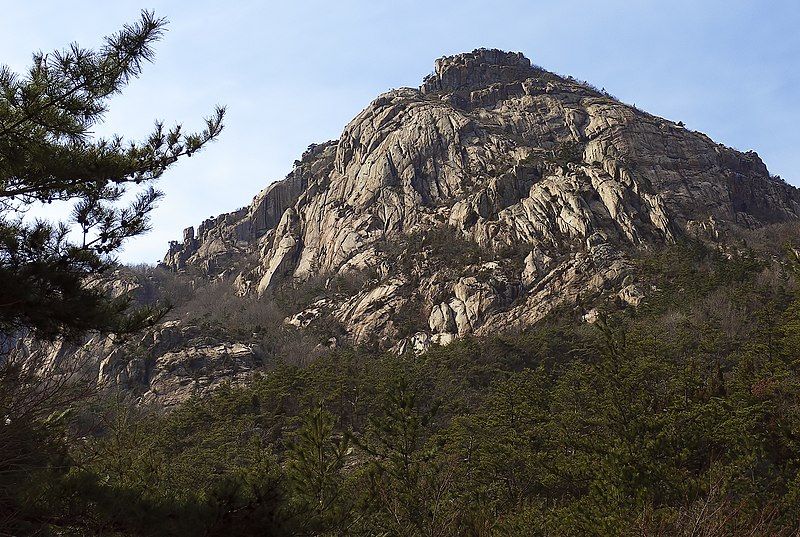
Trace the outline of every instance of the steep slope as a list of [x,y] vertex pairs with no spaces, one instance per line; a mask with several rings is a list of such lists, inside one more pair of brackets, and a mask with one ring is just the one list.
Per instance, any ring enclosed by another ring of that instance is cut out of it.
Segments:
[[[558,76],[532,65],[522,54],[482,49],[440,60],[419,89],[401,88],[381,95],[347,125],[338,140],[310,147],[287,178],[262,191],[249,207],[202,223],[196,237],[190,227],[182,244],[172,243],[164,263],[175,270],[194,265],[212,276],[231,270],[231,259],[249,257],[251,265],[237,268],[238,292],[263,296],[284,282],[312,277],[366,271],[372,279],[355,295],[327,297],[291,321],[304,326],[325,315],[334,316],[357,343],[381,338],[387,346],[405,335],[420,351],[432,342],[445,343],[456,337],[534,323],[554,307],[581,298],[618,293],[623,300],[636,302],[642,293],[630,276],[629,252],[689,236],[720,242],[731,231],[799,218],[800,192],[770,174],[755,152],[742,153],[714,142],[705,135],[624,104],[584,83]],[[401,327],[409,309],[428,322]],[[441,241],[422,240],[438,233]],[[466,255],[476,245],[478,255]]]
[[484,49],[441,59],[419,89],[403,88],[382,94],[349,123],[338,140],[311,145],[284,180],[273,183],[255,197],[249,206],[185,229],[183,242],[172,242],[163,264],[176,281],[165,283],[164,276],[116,274],[112,290],[136,293],[145,303],[162,294],[181,303],[168,320],[131,341],[94,337],[82,345],[51,345],[20,338],[15,356],[42,370],[80,369],[102,384],[124,388],[143,400],[170,406],[196,393],[205,393],[224,380],[240,381],[277,359],[304,363],[338,345],[356,344],[402,352],[419,352],[469,334],[481,335],[530,326],[561,306],[591,323],[602,305],[637,306],[651,290],[637,273],[635,257],[685,238],[695,238],[721,249],[736,248],[735,235],[776,223],[797,221],[800,214],[800,191],[770,174],[756,153],[735,151],[678,124],[640,111],[584,83],[545,71],[520,54]]

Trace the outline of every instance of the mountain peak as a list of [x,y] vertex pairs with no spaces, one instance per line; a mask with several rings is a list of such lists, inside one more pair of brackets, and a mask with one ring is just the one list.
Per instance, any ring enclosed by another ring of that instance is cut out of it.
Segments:
[[[402,87],[379,96],[347,124],[338,140],[310,146],[283,180],[267,186],[248,207],[207,220],[170,246],[163,264],[183,276],[165,282],[177,297],[205,287],[196,304],[220,316],[232,296],[244,297],[248,313],[231,317],[231,331],[208,339],[205,326],[180,315],[158,326],[135,350],[116,352],[99,364],[97,379],[142,392],[144,399],[168,405],[228,379],[242,378],[267,356],[282,357],[272,333],[289,341],[319,341],[308,356],[342,344],[418,352],[470,335],[481,336],[530,327],[557,310],[594,323],[600,312],[636,307],[654,290],[639,263],[640,256],[684,239],[704,242],[721,251],[738,251],[741,238],[754,231],[770,237],[770,224],[800,224],[800,190],[772,177],[757,155],[728,148],[677,123],[645,113],[594,90],[590,86],[536,67],[520,53],[482,49],[440,59],[420,91]],[[259,316],[251,339],[238,323],[250,314]],[[141,280],[142,293],[150,293],[150,280]],[[139,284],[122,282],[114,288],[132,289]],[[255,345],[265,333],[266,349]]]
[[496,83],[506,83],[523,80],[533,75],[537,69],[531,65],[531,61],[520,52],[508,52],[496,49],[479,48],[471,52],[441,57],[435,61],[435,71],[424,79],[421,89],[424,93],[445,92],[453,92],[487,86]]
[[583,309],[587,304],[636,303],[648,287],[636,287],[638,272],[632,258],[644,251],[688,237],[724,245],[739,233],[777,223],[800,221],[800,190],[772,179],[759,158],[723,146],[676,123],[639,111],[572,79],[536,67],[521,53],[479,48],[472,52],[439,58],[420,91],[404,88],[382,94],[348,123],[339,139],[310,148],[286,178],[257,195],[250,207],[210,220],[169,250],[164,264],[176,270],[194,269],[210,279],[229,275],[237,294],[268,299],[277,292],[336,276],[352,280],[343,293],[327,286],[310,301],[296,301],[285,320],[290,326],[305,327],[335,323],[350,342],[422,349],[468,335],[533,325],[558,307]]

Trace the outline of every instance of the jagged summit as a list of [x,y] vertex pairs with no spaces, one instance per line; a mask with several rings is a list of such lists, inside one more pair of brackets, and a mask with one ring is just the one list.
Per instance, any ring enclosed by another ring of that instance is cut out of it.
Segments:
[[536,72],[529,59],[519,52],[507,52],[496,49],[485,49],[481,48],[470,52],[439,58],[435,63],[435,72],[424,79],[421,89],[422,93],[445,92],[453,92],[488,86],[495,83],[501,83],[520,82],[532,76]]

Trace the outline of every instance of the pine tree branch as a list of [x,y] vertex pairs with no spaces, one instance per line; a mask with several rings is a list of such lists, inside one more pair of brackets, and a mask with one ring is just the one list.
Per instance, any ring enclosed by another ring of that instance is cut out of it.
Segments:
[[[128,74],[137,72],[137,67],[130,71],[129,66],[131,62],[136,66],[138,57],[143,56],[148,60],[151,55],[148,50],[150,43],[160,39],[166,19],[155,19],[152,12],[142,11],[140,26],[128,26],[117,36],[118,40],[127,32],[141,31],[141,35],[138,46],[131,51],[125,51],[125,55],[105,71],[101,71],[93,78],[86,78],[61,95],[51,99],[33,110],[26,111],[24,116],[9,126],[4,126],[0,132],[0,137],[6,136],[27,122],[29,122],[46,110],[62,103],[80,91],[106,78],[123,79]],[[111,89],[118,90],[117,84],[113,84]],[[107,38],[108,42],[113,38]]]

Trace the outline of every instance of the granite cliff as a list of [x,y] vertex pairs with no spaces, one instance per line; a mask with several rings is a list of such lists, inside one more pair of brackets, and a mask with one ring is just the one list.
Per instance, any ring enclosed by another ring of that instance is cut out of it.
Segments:
[[[534,323],[554,307],[582,296],[617,291],[625,300],[639,296],[627,256],[632,250],[657,246],[688,236],[719,242],[734,228],[751,228],[799,218],[800,192],[770,174],[756,152],[743,153],[714,142],[703,134],[622,103],[587,84],[537,68],[522,54],[483,49],[437,60],[434,71],[418,89],[402,88],[381,95],[346,126],[339,140],[311,146],[287,177],[262,191],[249,207],[203,222],[196,235],[189,227],[182,243],[173,243],[163,263],[176,271],[193,264],[212,276],[225,272],[234,257],[249,256],[254,261],[235,275],[239,293],[262,296],[284,281],[369,270],[375,277],[353,296],[325,299],[302,317],[304,323],[325,312],[336,317],[358,343],[377,337],[397,339],[394,315],[409,303],[429,324],[410,337],[418,348],[473,332],[477,333]],[[442,231],[481,249],[480,262],[444,267],[435,250],[416,243],[421,236]]]
[[[596,306],[611,300],[620,307],[634,307],[647,296],[648,287],[638,279],[632,259],[639,253],[690,237],[726,248],[736,233],[800,218],[800,191],[771,174],[755,152],[741,152],[714,142],[708,136],[621,102],[586,83],[535,67],[523,54],[481,49],[441,59],[419,88],[399,88],[379,96],[345,127],[339,139],[310,146],[285,178],[266,187],[249,206],[186,229],[182,242],[172,242],[162,264],[171,271],[200,281],[230,281],[230,292],[253,301],[267,301],[307,281],[321,278],[324,283],[312,300],[291,302],[284,325],[300,331],[336,324],[336,333],[321,344],[331,346],[346,342],[417,353],[471,333],[477,335],[532,325],[558,307],[580,307],[586,321],[593,321]],[[254,369],[268,352],[233,334],[206,341],[182,320],[170,320],[136,344],[143,350],[137,366],[127,354],[93,340],[90,346],[99,357],[96,371],[101,381],[132,388],[164,402],[164,393],[214,385],[222,378],[238,378]],[[22,354],[53,353],[26,343]],[[333,285],[337,278],[349,278],[349,285]]]

